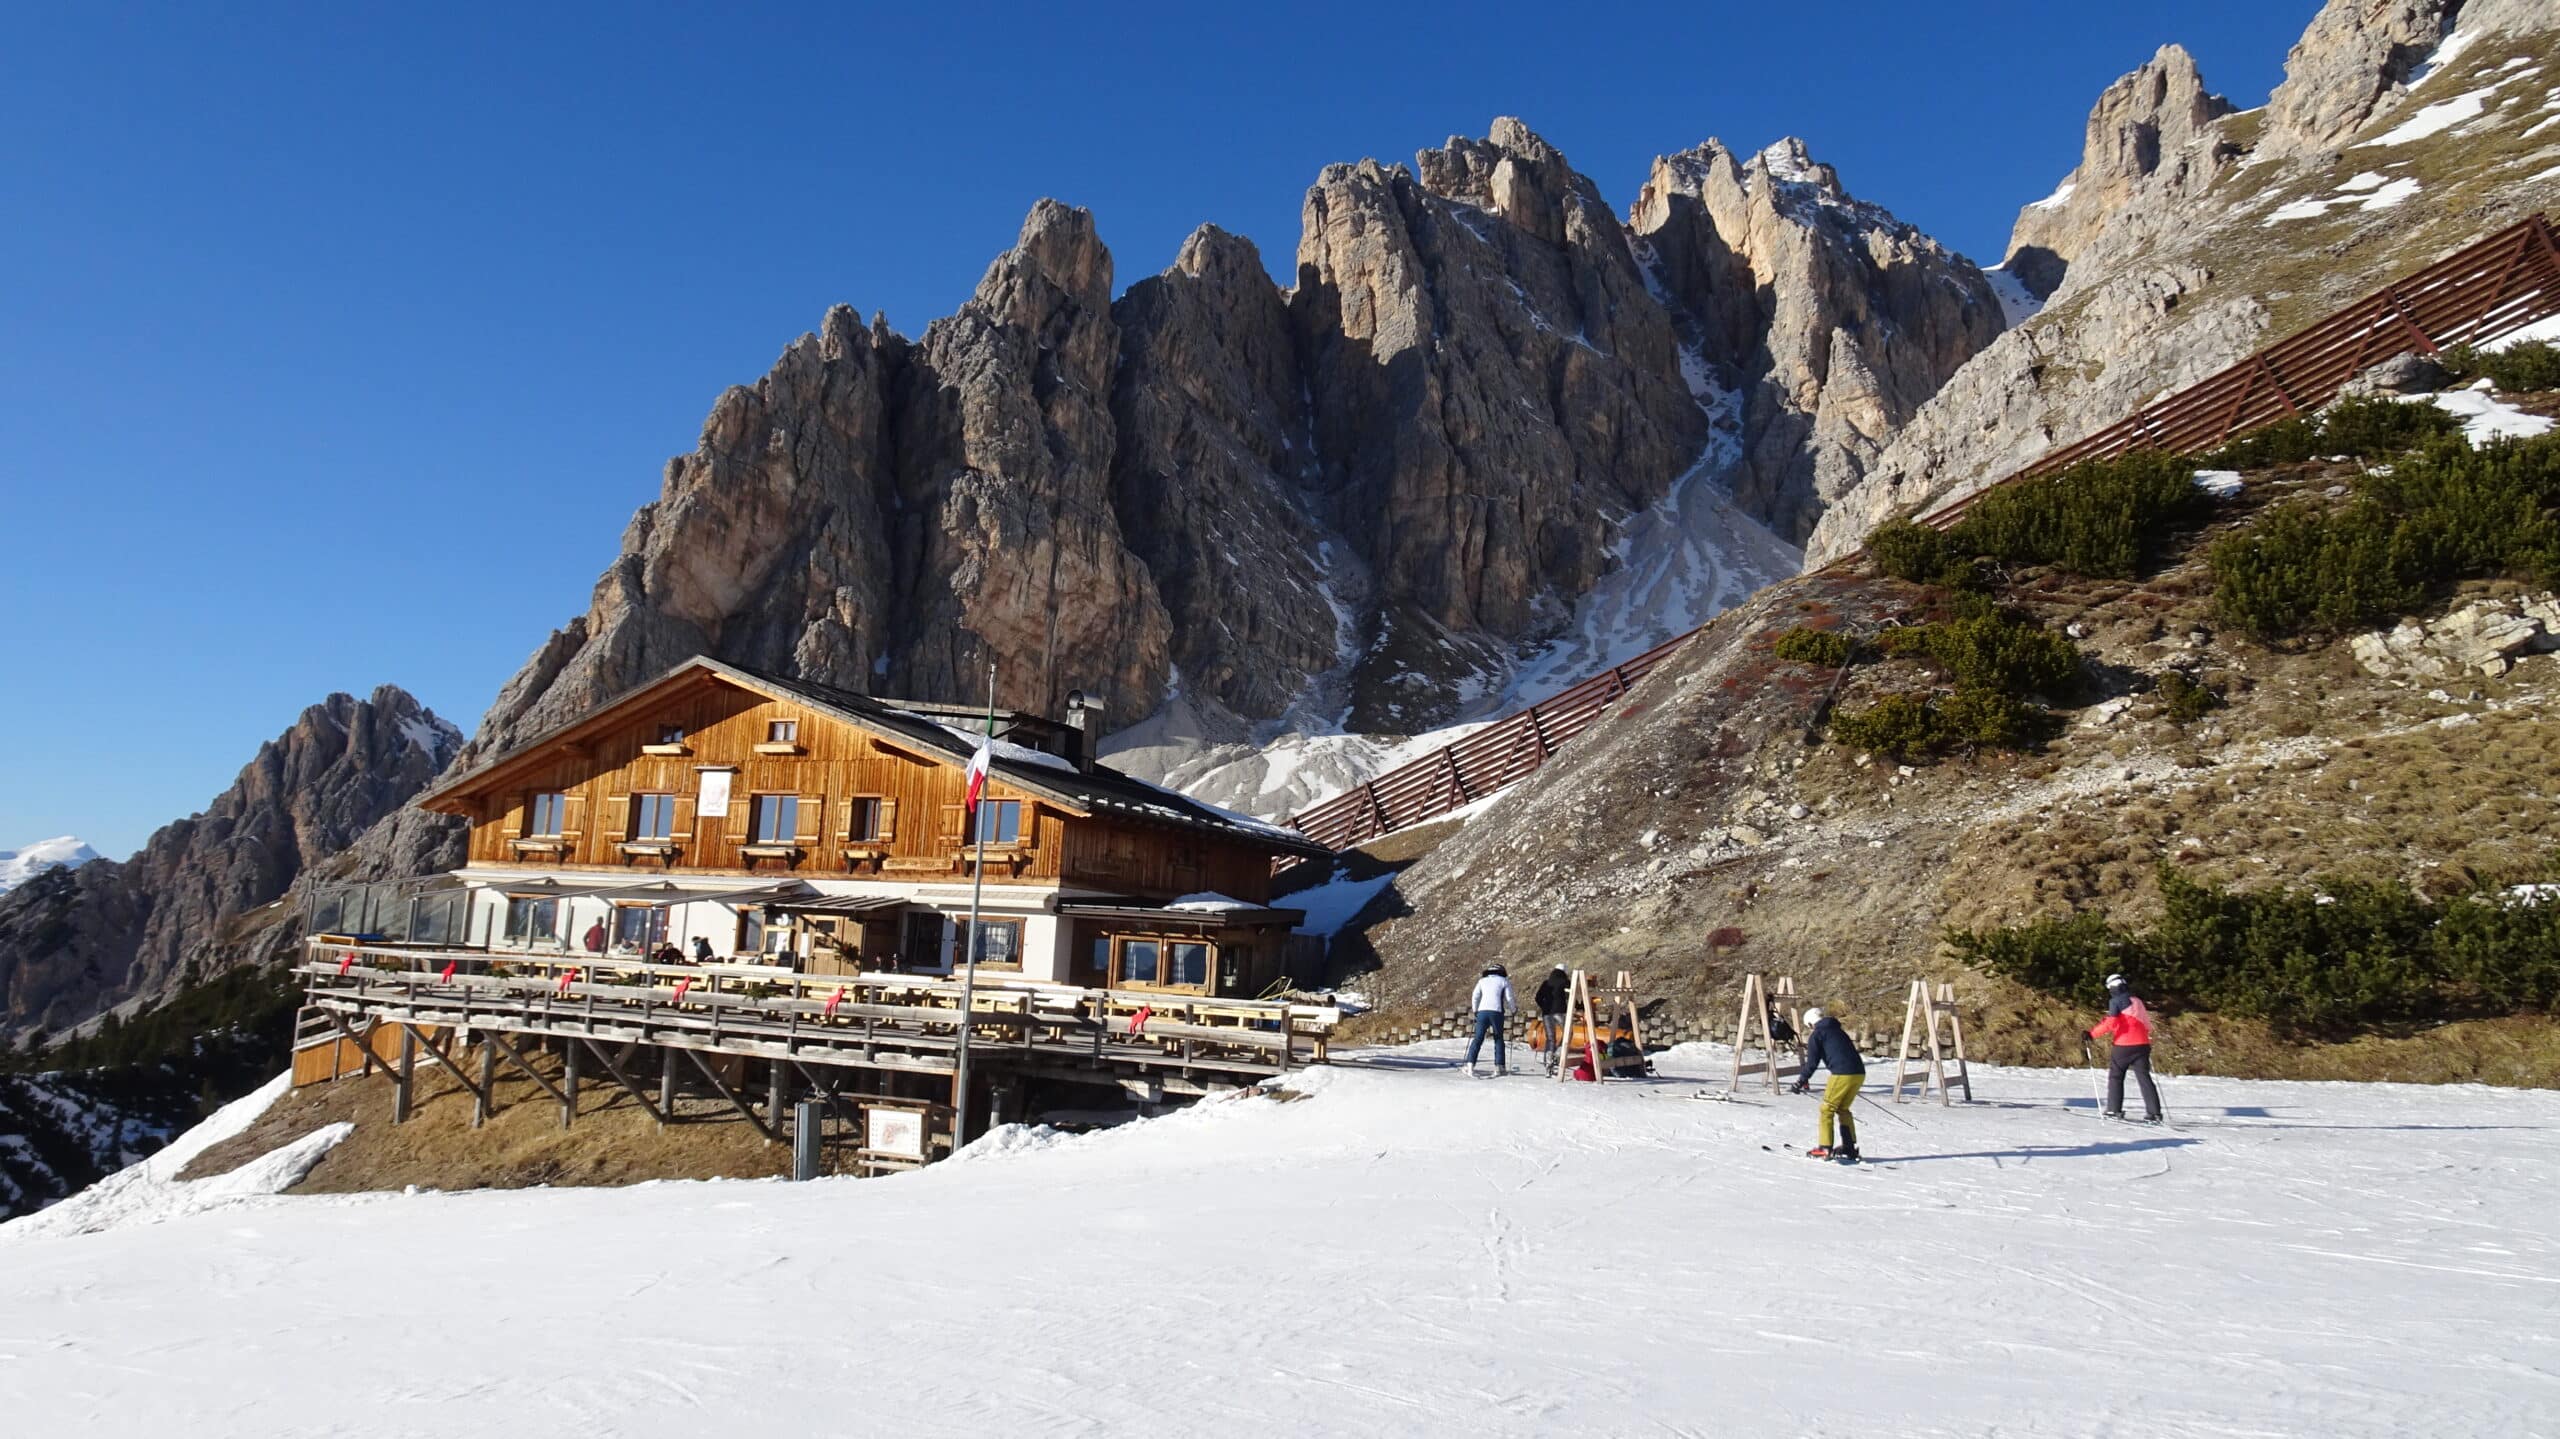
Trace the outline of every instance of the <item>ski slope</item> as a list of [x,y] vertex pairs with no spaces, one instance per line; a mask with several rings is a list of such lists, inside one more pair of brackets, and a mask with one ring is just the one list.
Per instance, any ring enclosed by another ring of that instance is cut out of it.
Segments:
[[[1292,1082],[1302,1099],[1238,1098],[1079,1138],[1015,1127],[934,1170],[877,1181],[659,1183],[625,1189],[186,1200],[177,1184],[156,1212],[129,1185],[100,1233],[0,1226],[0,1410],[10,1434],[1073,1435],[2518,1435],[2560,1433],[2560,1092],[2166,1079],[2176,1132],[2096,1120],[2085,1072],[1981,1069],[1975,1106],[1903,1105],[1907,1127],[1865,1105],[1868,1167],[1839,1168],[1761,1146],[1810,1143],[1810,1100],[1692,1103],[1695,1080],[1598,1086],[1455,1075],[1445,1045],[1359,1054]],[[1663,1067],[1703,1077],[1721,1056],[1686,1046]]]

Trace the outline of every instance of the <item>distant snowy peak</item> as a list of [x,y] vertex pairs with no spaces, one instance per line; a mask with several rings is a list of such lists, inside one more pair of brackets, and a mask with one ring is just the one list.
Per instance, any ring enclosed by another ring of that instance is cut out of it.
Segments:
[[32,879],[44,871],[57,868],[70,869],[100,858],[100,854],[84,841],[72,836],[62,836],[41,841],[17,850],[0,850],[0,893],[5,893]]

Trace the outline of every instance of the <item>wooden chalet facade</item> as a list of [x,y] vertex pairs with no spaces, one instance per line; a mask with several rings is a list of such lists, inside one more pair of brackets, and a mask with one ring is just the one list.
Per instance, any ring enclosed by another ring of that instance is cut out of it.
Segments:
[[[451,941],[471,949],[634,960],[681,957],[778,966],[799,974],[951,974],[964,954],[977,839],[964,805],[966,767],[985,718],[962,708],[887,701],[697,658],[428,792],[419,804],[472,822],[468,864],[439,882],[465,896]],[[1268,905],[1274,859],[1329,854],[1296,833],[1217,810],[1095,764],[1080,724],[999,711],[994,761],[977,822],[987,825],[979,973],[1024,982],[1217,998],[1258,996],[1279,981],[1296,912]]]

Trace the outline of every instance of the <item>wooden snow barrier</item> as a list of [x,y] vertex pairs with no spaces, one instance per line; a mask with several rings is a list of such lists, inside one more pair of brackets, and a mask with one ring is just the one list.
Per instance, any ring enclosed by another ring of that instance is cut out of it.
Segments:
[[[1919,1097],[1927,1097],[1933,1084],[1942,1104],[1952,1104],[1951,1083],[1962,1088],[1965,1102],[1973,1102],[1960,1013],[1952,983],[1931,984],[1923,979],[1911,981],[1891,1098],[1897,1103],[1903,1102],[1906,1086],[1916,1086]],[[1917,1031],[1926,1026],[1926,1056],[1916,1051]]]
[[[1754,972],[1746,977],[1732,1047],[1732,1067],[1728,1092],[1737,1092],[1746,1075],[1763,1075],[1772,1094],[1778,1091],[1781,1081],[1802,1073],[1801,1048],[1802,1023],[1800,999],[1792,976],[1778,976],[1773,988],[1765,984],[1763,976]],[[1798,1036],[1798,1062],[1782,1068],[1779,1043],[1773,1038],[1772,1011],[1783,1004],[1787,1021]],[[1746,1050],[1752,1047],[1755,1031],[1761,1058],[1746,1060]]]
[[[1556,1077],[1560,1082],[1572,1078],[1571,1056],[1579,1054],[1588,1059],[1594,1080],[1643,1077],[1648,1065],[1642,1058],[1644,1042],[1632,971],[1617,971],[1613,985],[1595,991],[1587,972],[1576,968],[1571,974],[1567,1009],[1557,1057]],[[1621,1038],[1632,1044],[1635,1060],[1611,1059],[1610,1052]],[[1613,1074],[1613,1070],[1632,1066],[1632,1074]],[[1605,1012],[1610,1016],[1605,1025],[1598,1016]]]

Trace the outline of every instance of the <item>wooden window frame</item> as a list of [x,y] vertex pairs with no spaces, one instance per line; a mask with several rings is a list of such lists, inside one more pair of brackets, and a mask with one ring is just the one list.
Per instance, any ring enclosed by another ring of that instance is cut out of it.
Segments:
[[[672,844],[676,830],[676,812],[679,796],[671,791],[644,791],[631,793],[627,798],[625,840],[634,845],[655,846]],[[662,833],[643,833],[642,815],[647,810],[649,801],[661,801]]]
[[[1110,960],[1105,976],[1106,988],[1207,996],[1214,995],[1219,951],[1218,941],[1196,934],[1140,933],[1109,934]],[[1155,945],[1157,949],[1157,972],[1160,977],[1169,973],[1172,965],[1171,948],[1176,945],[1197,944],[1205,950],[1202,982],[1196,985],[1173,983],[1163,978],[1149,981],[1125,979],[1124,947],[1132,942]]]
[[[569,796],[567,791],[539,791],[527,793],[525,803],[525,830],[520,839],[529,842],[561,841],[565,837]],[[544,799],[557,801],[554,824],[548,829],[540,827],[539,815]]]
[[[857,793],[846,797],[846,812],[841,839],[848,845],[885,846],[894,839],[893,826],[882,822],[894,815],[888,795],[874,793]],[[860,807],[866,804],[871,805],[871,824],[857,834],[853,821]]]
[[1036,833],[1036,812],[1030,802],[1013,798],[982,797],[974,813],[964,808],[959,846],[965,852],[975,853],[977,825],[986,811],[995,806],[1011,806],[1014,817],[1014,836],[1009,839],[990,838],[985,846],[991,854],[1005,854],[1030,848],[1032,841],[1026,834]]
[[[802,797],[796,792],[759,791],[748,794],[747,832],[741,843],[742,850],[798,850],[799,807]],[[791,807],[789,824],[780,827],[785,831],[777,838],[764,835],[765,805],[769,802],[788,802]]]
[[692,753],[689,746],[690,728],[680,723],[662,722],[652,726],[655,739],[640,746],[641,754],[651,756],[684,756]]

